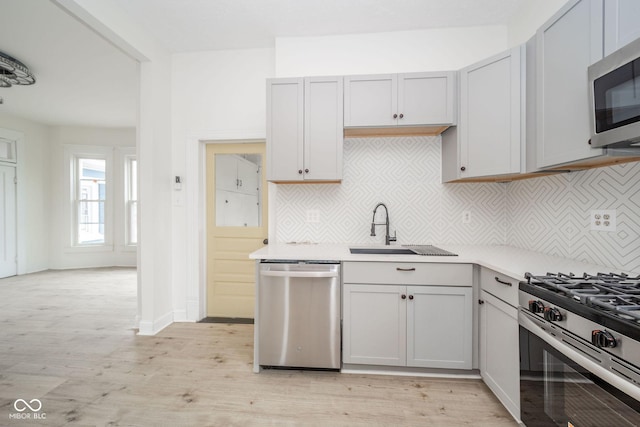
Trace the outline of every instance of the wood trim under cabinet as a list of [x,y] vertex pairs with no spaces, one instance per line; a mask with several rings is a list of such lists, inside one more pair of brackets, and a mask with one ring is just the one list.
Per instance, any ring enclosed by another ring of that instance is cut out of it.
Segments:
[[314,181],[312,180],[308,180],[304,181],[268,181],[275,184],[341,184],[342,181],[340,180],[325,181],[319,180]]
[[446,183],[493,182],[508,182],[558,174],[610,166],[631,162],[640,161],[640,157],[607,157],[603,158],[597,158],[555,167],[538,172],[511,175],[491,176],[460,179],[449,181]]
[[449,128],[449,125],[445,125],[441,126],[405,126],[383,127],[351,128],[344,128],[344,137],[377,137],[400,136],[437,136]]
[[606,156],[602,158],[594,158],[582,161],[575,162],[565,165],[554,166],[548,169],[551,171],[556,170],[573,171],[597,168],[602,167],[611,166],[624,163],[640,161],[640,157],[628,157],[624,156],[618,157],[608,157]]

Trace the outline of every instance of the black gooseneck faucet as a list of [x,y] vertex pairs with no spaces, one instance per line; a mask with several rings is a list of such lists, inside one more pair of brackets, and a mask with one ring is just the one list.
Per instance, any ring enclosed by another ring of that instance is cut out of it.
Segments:
[[[390,245],[390,242],[395,242],[397,239],[395,233],[393,237],[390,236],[389,225],[389,215],[387,207],[384,203],[378,203],[373,211],[373,215],[371,227],[371,236],[376,236],[375,227],[379,225],[385,225],[386,227],[385,241],[385,245]],[[375,223],[375,217],[377,209],[382,206],[385,211],[385,223]]]

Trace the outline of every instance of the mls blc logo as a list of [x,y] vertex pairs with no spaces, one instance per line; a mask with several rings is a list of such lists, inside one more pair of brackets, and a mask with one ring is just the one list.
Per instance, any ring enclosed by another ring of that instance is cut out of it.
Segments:
[[46,413],[41,412],[42,408],[42,402],[38,399],[32,399],[28,401],[24,399],[19,398],[14,402],[13,407],[16,412],[8,414],[10,419],[23,419],[42,420],[46,419]]

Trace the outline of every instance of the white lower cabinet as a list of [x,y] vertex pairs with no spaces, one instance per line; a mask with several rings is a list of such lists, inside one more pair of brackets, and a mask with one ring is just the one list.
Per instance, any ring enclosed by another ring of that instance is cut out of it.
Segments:
[[401,295],[406,295],[406,287],[393,285],[373,285],[345,284],[343,288],[343,363],[381,365],[404,366],[406,362],[406,318],[407,306]]
[[[487,385],[516,420],[520,420],[519,357],[519,330],[517,312],[517,308],[509,303],[504,302],[513,300],[512,293],[517,300],[518,281],[501,275],[485,268],[481,269],[481,288],[479,318],[479,351],[481,376]],[[498,298],[489,292],[497,294],[505,300]]]
[[[368,278],[375,283],[343,283],[343,363],[348,364],[359,364],[453,369],[472,369],[472,288],[465,278],[459,286],[446,286],[430,285],[428,278],[424,278],[425,285],[401,285],[394,282],[414,283],[422,268],[406,267],[391,263],[371,263],[367,269],[374,277]],[[460,277],[468,275],[471,282],[471,266],[459,265],[453,275]],[[375,284],[384,274],[381,269],[388,269],[391,284]],[[349,269],[349,263],[345,263],[344,281],[351,279],[357,268]],[[368,277],[359,277],[357,281],[367,282]],[[444,273],[434,266],[437,275]]]
[[472,369],[472,287],[411,286],[407,288],[409,302],[407,304],[407,366],[456,369]]

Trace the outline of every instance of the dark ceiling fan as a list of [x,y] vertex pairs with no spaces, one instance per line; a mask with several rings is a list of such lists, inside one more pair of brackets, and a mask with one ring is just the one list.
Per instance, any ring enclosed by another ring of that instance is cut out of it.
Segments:
[[33,74],[26,65],[14,58],[0,51],[0,87],[10,87],[13,85],[30,85],[35,83],[35,78]]

